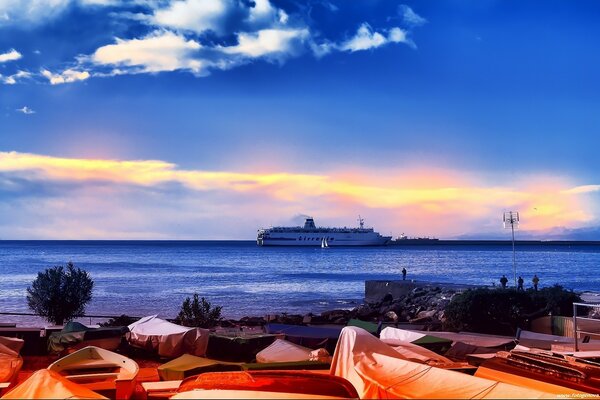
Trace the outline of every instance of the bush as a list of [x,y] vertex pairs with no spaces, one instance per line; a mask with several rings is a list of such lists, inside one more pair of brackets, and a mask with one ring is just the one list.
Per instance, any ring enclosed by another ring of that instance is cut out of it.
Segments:
[[123,314],[121,316],[110,318],[108,321],[98,324],[102,327],[114,327],[127,326],[138,320],[138,318],[134,318]]
[[556,315],[572,316],[572,303],[580,301],[579,296],[573,292],[564,289],[558,285],[536,291],[532,290],[522,291],[481,288],[468,290],[455,296],[445,310],[445,329],[460,331],[468,331],[493,334],[514,335],[518,328],[526,328],[525,320],[548,314],[552,312]]
[[184,301],[180,311],[176,319],[176,323],[190,327],[197,327],[208,328],[213,327],[222,319],[221,314],[222,306],[217,306],[213,307],[212,304],[203,297],[200,300],[198,294],[194,294],[191,300],[188,296]]
[[51,323],[58,325],[63,325],[65,321],[70,321],[76,316],[84,314],[86,305],[92,299],[93,282],[88,273],[80,268],[76,268],[71,261],[65,267],[61,266],[57,266],[47,269],[43,272],[38,273],[37,277],[27,289],[27,301],[29,308],[39,315],[44,317]]

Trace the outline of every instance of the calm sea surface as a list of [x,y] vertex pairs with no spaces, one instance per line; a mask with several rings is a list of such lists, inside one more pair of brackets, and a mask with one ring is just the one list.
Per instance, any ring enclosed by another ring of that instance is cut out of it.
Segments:
[[[175,317],[184,298],[196,292],[216,305],[222,305],[224,316],[230,318],[286,312],[299,314],[354,306],[363,300],[365,280],[392,280],[400,278],[402,266],[408,269],[408,279],[490,285],[506,273],[512,283],[512,252],[510,246],[472,246],[456,245],[355,248],[295,248],[257,247],[255,242],[225,241],[164,242],[132,241],[0,241],[0,312],[29,312],[25,301],[26,290],[38,272],[46,268],[71,261],[90,273],[95,283],[93,298],[87,309],[87,314],[116,315],[124,314],[139,316],[157,313],[164,317]],[[517,271],[529,286],[534,273],[539,274],[541,286],[557,283],[578,291],[600,291],[600,246],[517,246]],[[0,321],[27,322],[26,318],[0,316]]]

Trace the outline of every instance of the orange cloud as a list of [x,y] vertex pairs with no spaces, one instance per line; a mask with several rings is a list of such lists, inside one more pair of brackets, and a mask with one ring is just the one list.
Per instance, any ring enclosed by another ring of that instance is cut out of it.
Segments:
[[251,209],[259,202],[263,211],[281,217],[306,212],[318,212],[336,219],[346,219],[367,208],[374,218],[370,218],[383,230],[408,231],[414,234],[457,235],[472,230],[490,230],[500,226],[501,213],[505,210],[517,210],[521,212],[523,229],[538,230],[561,226],[571,227],[582,226],[596,219],[595,211],[582,194],[598,190],[598,185],[574,186],[564,179],[541,177],[531,177],[513,184],[489,185],[484,177],[459,171],[422,169],[384,170],[380,171],[358,170],[323,175],[283,172],[262,174],[222,171],[184,170],[171,163],[157,160],[124,161],[114,160],[64,158],[13,152],[0,152],[0,172],[46,181],[65,181],[86,184],[101,181],[116,185],[135,185],[143,187],[153,187],[175,182],[193,191],[206,192],[210,191],[223,192],[222,202],[230,204],[228,215],[249,211],[240,204],[247,203]]

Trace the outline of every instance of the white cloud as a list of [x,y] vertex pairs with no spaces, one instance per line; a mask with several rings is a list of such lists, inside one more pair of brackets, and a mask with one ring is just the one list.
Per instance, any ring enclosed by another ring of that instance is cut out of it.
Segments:
[[72,1],[70,0],[1,0],[0,3],[0,21],[5,21],[0,23],[7,24],[17,24],[25,22],[31,24],[35,24],[43,22],[56,17],[64,11]]
[[310,35],[307,29],[266,29],[253,33],[242,33],[238,34],[238,45],[221,48],[223,52],[229,54],[238,54],[253,58],[273,55],[276,54],[286,54],[293,53],[294,49],[294,45],[305,40]]
[[11,84],[15,84],[20,80],[29,78],[33,75],[29,72],[20,70],[18,72],[12,75],[4,77],[0,76],[0,81],[1,79],[4,84],[13,85]]
[[52,85],[68,83],[72,83],[78,81],[82,81],[87,79],[91,76],[88,71],[79,71],[72,69],[67,69],[60,73],[55,74],[45,69],[41,71],[42,75],[48,79]]
[[391,42],[392,43],[406,43],[414,47],[414,43],[407,38],[407,32],[395,26],[389,30],[387,37],[380,33],[372,30],[369,24],[363,23],[358,29],[356,33],[353,37],[337,46],[338,50],[353,52],[377,48]]
[[30,108],[26,106],[23,107],[19,109],[17,109],[14,111],[20,112],[27,115],[33,114],[36,112]]
[[5,62],[17,60],[21,58],[23,58],[22,57],[21,53],[20,53],[14,49],[11,49],[11,50],[5,53],[0,53],[0,63]]
[[414,27],[423,25],[428,22],[426,19],[420,16],[411,9],[413,8],[403,4],[399,6],[398,10],[402,17],[404,23],[410,26]]
[[168,7],[156,11],[152,19],[154,23],[160,26],[183,30],[188,30],[198,32],[203,32],[207,30],[211,30],[217,32],[221,31],[222,20],[233,6],[233,1],[229,0],[213,0],[209,1],[199,0],[183,0],[170,3]]
[[99,48],[88,60],[97,65],[112,65],[124,67],[133,67],[135,72],[154,72],[182,70],[189,70],[195,73],[200,73],[204,65],[201,59],[194,58],[195,53],[203,47],[195,40],[187,40],[183,37],[171,32],[163,31],[157,31],[141,39],[126,40],[117,38],[115,44],[107,45]]
[[341,44],[340,49],[343,50],[355,52],[356,51],[365,50],[379,47],[387,42],[386,38],[381,34],[377,32],[373,32],[370,27],[368,23],[363,23],[359,28],[355,36],[345,42]]
[[566,190],[565,190],[561,193],[570,194],[580,194],[591,193],[600,191],[600,185],[581,185],[583,186],[579,186]]
[[238,31],[256,31],[261,29],[274,28],[284,25],[288,22],[289,17],[284,10],[273,6],[269,0],[255,0],[251,2],[245,2],[237,0],[178,0],[169,3],[167,7],[155,10],[153,15],[149,18],[149,22],[164,28],[201,33],[211,31],[221,35],[234,33]]

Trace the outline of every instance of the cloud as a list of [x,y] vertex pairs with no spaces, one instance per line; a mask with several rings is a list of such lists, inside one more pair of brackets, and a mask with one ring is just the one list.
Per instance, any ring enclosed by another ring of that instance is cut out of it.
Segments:
[[421,26],[429,22],[424,18],[420,16],[412,10],[412,8],[406,5],[402,4],[398,8],[399,13],[402,17],[403,22],[407,25],[413,27]]
[[[48,21],[69,8],[87,8],[85,15],[125,19],[132,26],[126,32],[145,32],[129,37],[124,31],[115,36],[114,42],[96,45],[96,50],[76,56],[70,61],[61,60],[58,67],[45,65],[39,72],[13,71],[0,77],[2,84],[14,84],[27,79],[36,82],[49,82],[53,85],[77,82],[94,77],[108,77],[131,74],[185,71],[197,76],[208,76],[212,70],[228,70],[261,59],[266,61],[283,63],[287,59],[308,53],[318,58],[334,52],[352,52],[378,48],[390,43],[403,43],[416,47],[409,37],[410,31],[396,26],[374,29],[366,22],[360,25],[354,36],[345,40],[323,37],[305,7],[298,6],[290,13],[269,0],[130,0],[125,2],[114,0],[32,0],[28,2],[6,0],[0,7],[0,16],[4,12],[10,21],[22,20]],[[16,59],[21,56],[15,49],[0,55],[0,62]],[[319,3],[330,12],[336,12],[338,8],[326,1]],[[402,8],[415,24],[419,17],[412,10]]]
[[0,53],[0,63],[17,60],[21,58],[23,58],[22,57],[21,53],[20,53],[14,49],[11,49],[11,50],[5,53]]
[[234,0],[181,0],[168,3],[167,7],[156,9],[148,21],[157,26],[170,29],[193,32],[200,34],[209,31],[221,35],[226,35],[241,31],[250,32],[266,28],[271,28],[287,22],[288,16],[284,10],[273,6],[269,0],[256,0],[249,2]]
[[17,83],[21,80],[31,78],[32,76],[33,75],[29,72],[20,70],[16,73],[5,77],[0,75],[0,80],[5,84],[12,85]]
[[[480,232],[501,230],[502,210],[519,210],[521,215],[521,228],[525,230],[546,230],[558,226],[573,228],[588,226],[598,220],[597,209],[578,195],[567,192],[568,182],[539,177],[505,186],[489,186],[489,179],[458,171],[410,169],[384,172],[363,170],[359,173],[337,173],[333,171],[326,175],[281,171],[268,173],[229,171],[212,171],[183,169],[174,164],[158,160],[116,160],[64,158],[13,152],[0,153],[0,194],[38,187],[62,187],[50,193],[29,193],[41,199],[26,199],[25,193],[10,196],[30,205],[38,201],[42,205],[52,204],[52,219],[66,218],[69,208],[56,204],[76,204],[88,226],[103,227],[105,215],[118,213],[126,226],[134,217],[135,236],[146,229],[156,237],[166,234],[160,226],[145,226],[143,221],[153,220],[143,215],[163,215],[168,219],[185,219],[201,210],[206,211],[206,218],[216,215],[225,216],[232,221],[244,221],[246,231],[251,235],[259,221],[287,221],[291,216],[302,213],[318,215],[328,223],[338,222],[344,225],[363,209],[369,217],[369,221],[383,231],[401,229],[414,235],[454,236],[472,231]],[[92,235],[110,238],[116,226],[110,225]],[[40,227],[46,219],[40,217],[30,223]],[[240,233],[240,227],[233,224],[228,229]],[[203,232],[210,237],[212,226],[207,226]],[[128,208],[135,209],[134,216],[127,217]],[[102,209],[94,208],[100,198]],[[455,223],[458,215],[461,223]]]
[[67,83],[72,83],[78,81],[82,81],[87,79],[90,77],[90,73],[86,71],[79,71],[72,69],[67,69],[59,73],[53,73],[47,70],[43,69],[41,72],[42,75],[47,78],[52,85],[62,84]]
[[203,65],[202,61],[193,57],[202,46],[194,40],[188,40],[172,32],[164,31],[156,31],[141,39],[126,40],[117,38],[115,44],[107,45],[99,48],[89,59],[96,65],[111,65],[121,67],[133,67],[135,72],[159,72],[163,71],[188,70],[198,74],[202,69]]
[[72,0],[2,0],[0,3],[0,25],[5,24],[36,24],[44,22],[54,18],[61,14],[70,4]]
[[582,194],[596,192],[600,191],[600,185],[582,185],[584,186],[579,186],[563,191],[563,193],[568,194]]
[[16,109],[16,111],[21,112],[21,113],[29,115],[30,114],[35,114],[35,111],[30,108],[26,106],[23,107],[19,109]]
[[353,37],[342,43],[338,47],[340,50],[353,52],[377,48],[391,42],[394,43],[411,43],[407,39],[405,31],[398,27],[391,28],[386,36],[378,32],[372,30],[372,29],[368,23],[362,23]]
[[296,47],[309,37],[309,33],[307,29],[265,29],[254,33],[242,33],[238,34],[238,44],[234,46],[223,47],[222,51],[227,54],[237,54],[253,58],[294,53],[293,52],[296,45]]

